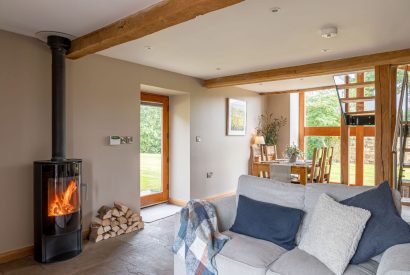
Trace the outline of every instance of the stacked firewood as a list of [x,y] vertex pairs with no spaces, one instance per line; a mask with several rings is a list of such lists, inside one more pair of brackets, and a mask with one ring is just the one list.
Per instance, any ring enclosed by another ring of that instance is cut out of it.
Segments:
[[144,223],[141,218],[141,216],[133,211],[122,203],[115,202],[113,207],[106,206],[102,206],[98,211],[98,215],[92,220],[89,237],[90,241],[97,242],[118,236],[127,233],[143,229],[144,227]]

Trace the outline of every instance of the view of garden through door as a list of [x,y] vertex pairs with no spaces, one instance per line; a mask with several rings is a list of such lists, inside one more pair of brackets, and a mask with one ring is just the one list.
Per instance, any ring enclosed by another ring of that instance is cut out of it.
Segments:
[[140,186],[141,206],[146,206],[168,201],[169,196],[168,175],[169,146],[168,142],[169,122],[169,98],[166,96],[157,95],[145,93],[141,93],[140,118]]

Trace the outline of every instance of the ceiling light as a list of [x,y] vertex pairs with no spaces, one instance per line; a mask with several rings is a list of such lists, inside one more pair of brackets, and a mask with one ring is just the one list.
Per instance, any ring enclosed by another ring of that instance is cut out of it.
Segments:
[[327,49],[325,48],[320,50],[322,51],[320,52],[326,53],[331,51],[331,49]]
[[219,67],[217,67],[216,70],[219,71],[222,69]]
[[143,47],[147,50],[151,50],[152,48],[153,47],[148,45]]
[[271,12],[273,13],[277,13],[281,10],[280,9],[279,7],[275,7],[271,9]]
[[321,37],[324,38],[331,38],[336,37],[338,32],[337,27],[326,27],[321,29]]

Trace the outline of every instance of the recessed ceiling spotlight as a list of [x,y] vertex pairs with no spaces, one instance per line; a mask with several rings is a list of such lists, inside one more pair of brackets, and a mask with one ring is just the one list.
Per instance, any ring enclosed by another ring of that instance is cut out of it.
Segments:
[[152,48],[152,46],[148,45],[143,47],[147,50],[151,50]]
[[279,13],[279,12],[281,9],[279,7],[275,7],[271,9],[271,12],[274,13]]
[[217,67],[216,70],[219,71],[222,69],[219,67]]
[[336,37],[338,32],[337,27],[332,26],[330,27],[325,27],[321,29],[321,37],[324,38],[332,38]]
[[322,49],[321,50],[322,53],[326,53],[331,51],[331,49],[324,48]]

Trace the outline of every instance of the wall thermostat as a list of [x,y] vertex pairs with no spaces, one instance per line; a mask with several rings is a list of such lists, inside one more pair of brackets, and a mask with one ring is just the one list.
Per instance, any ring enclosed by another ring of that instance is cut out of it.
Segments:
[[109,144],[112,145],[120,145],[121,143],[121,137],[119,136],[109,136]]

